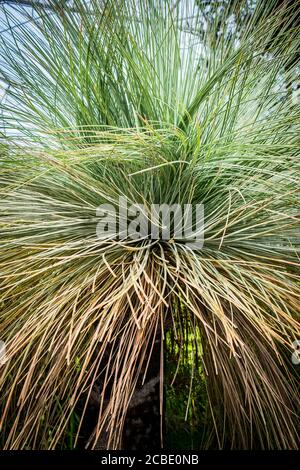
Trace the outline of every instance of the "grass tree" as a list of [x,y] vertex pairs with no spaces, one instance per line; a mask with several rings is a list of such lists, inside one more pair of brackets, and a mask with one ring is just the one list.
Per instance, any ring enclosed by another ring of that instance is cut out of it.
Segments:
[[[166,0],[73,1],[72,8],[61,9],[58,2],[51,1],[52,9],[1,6],[0,77],[7,91],[1,103],[0,200],[0,338],[6,344],[6,359],[0,367],[0,419],[2,448],[58,448],[72,428],[72,445],[76,445],[95,383],[101,377],[96,425],[90,444],[93,448],[105,432],[107,448],[120,448],[126,414],[138,383],[143,380],[157,337],[161,338],[160,382],[161,402],[163,393],[165,333],[182,349],[182,340],[190,343],[188,366],[193,377],[196,368],[201,367],[207,394],[208,411],[213,427],[214,442],[202,439],[202,446],[242,448],[296,448],[299,404],[297,369],[290,361],[294,341],[299,339],[299,302],[300,112],[295,87],[299,72],[299,32],[296,27],[297,2],[256,1],[210,3]],[[205,216],[204,246],[200,249],[175,239],[115,237],[97,237],[97,209],[102,203],[116,207],[121,196],[150,210],[151,204],[203,204]]]

